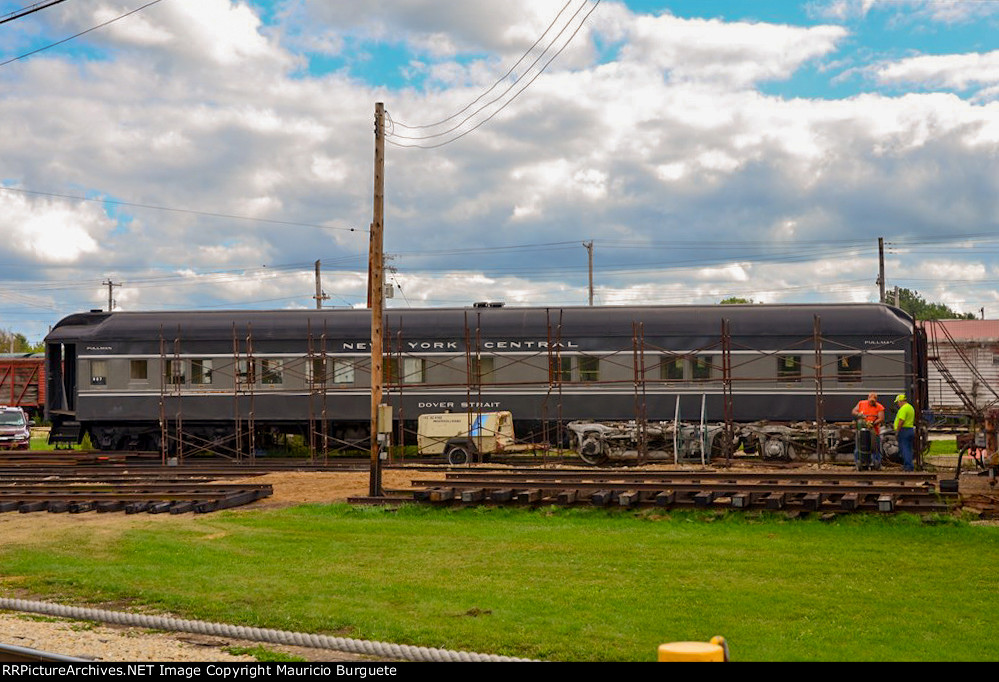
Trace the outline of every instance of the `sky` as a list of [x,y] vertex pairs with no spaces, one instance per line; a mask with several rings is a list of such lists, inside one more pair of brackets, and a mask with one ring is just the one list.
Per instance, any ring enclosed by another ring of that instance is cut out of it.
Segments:
[[49,0],[0,1],[0,325],[37,342],[62,316],[107,306],[110,281],[115,310],[197,310],[315,308],[315,260],[320,260],[326,308],[365,305],[369,227],[372,219],[375,102],[387,109],[384,244],[394,307],[454,307],[489,300],[512,306],[588,304],[587,242],[592,242],[595,305],[716,303],[731,296],[766,303],[877,302],[878,238],[884,239],[887,287],[903,286],[960,311],[999,317],[999,2],[988,0],[600,0],[373,0],[362,4],[319,0],[66,0],[4,23],[15,12]]

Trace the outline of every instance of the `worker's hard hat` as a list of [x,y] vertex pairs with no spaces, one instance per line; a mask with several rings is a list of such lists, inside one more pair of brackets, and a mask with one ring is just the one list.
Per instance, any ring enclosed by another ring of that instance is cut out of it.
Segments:
[[906,395],[901,393],[896,396],[895,401],[897,403],[906,401]]

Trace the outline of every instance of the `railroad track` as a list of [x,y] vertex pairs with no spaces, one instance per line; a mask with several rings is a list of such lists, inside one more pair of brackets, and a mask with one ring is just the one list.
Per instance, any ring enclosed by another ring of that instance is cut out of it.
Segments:
[[[272,485],[248,483],[218,483],[216,475],[197,473],[186,475],[175,470],[136,472],[90,472],[58,468],[34,472],[0,468],[0,513],[18,512],[22,513],[41,512],[78,514],[87,512],[164,513],[178,514],[188,512],[205,513],[243,505],[274,494]],[[229,477],[247,477],[247,472],[229,472]]]
[[[111,466],[118,465],[164,467],[162,455],[158,452],[134,451],[60,450],[50,451],[0,450],[0,467],[97,466]],[[174,466],[178,468],[205,467],[230,468],[236,467],[265,469],[269,471],[292,470],[350,470],[369,467],[370,458],[366,456],[357,457],[337,455],[324,458],[318,455],[315,459],[299,457],[246,456],[239,460],[214,456],[198,456],[181,459]],[[581,461],[576,455],[564,456],[524,455],[514,454],[510,455],[492,455],[490,461],[500,464],[521,466],[538,465],[578,465]],[[413,465],[444,465],[447,461],[441,456],[427,457],[408,457],[390,462],[386,466]]]
[[509,470],[505,472],[448,471],[444,480],[412,480],[413,489],[385,491],[399,499],[439,504],[474,504],[579,505],[633,507],[687,507],[845,512],[849,511],[912,512],[947,511],[956,503],[959,497],[939,492],[934,474],[897,472],[757,471],[670,471],[664,472],[587,470]]

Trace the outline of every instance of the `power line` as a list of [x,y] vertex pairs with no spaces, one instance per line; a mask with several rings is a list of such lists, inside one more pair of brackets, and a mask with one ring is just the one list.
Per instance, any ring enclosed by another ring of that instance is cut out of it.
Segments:
[[16,10],[3,17],[0,17],[0,25],[42,10],[65,1],[66,0],[48,0],[41,2],[37,2],[32,5],[26,6],[20,10]]
[[[444,136],[459,128],[476,115],[490,105],[502,99],[514,87],[538,64],[548,51],[569,27],[573,21],[587,4],[585,0],[583,2],[565,25],[545,48],[534,60],[528,67],[523,74],[519,76],[497,97],[489,101],[467,116],[450,128],[441,132],[419,136],[413,136],[403,135],[392,132],[388,134],[401,139],[414,140],[420,140],[431,139]],[[408,126],[404,124],[397,124],[403,127],[411,129],[422,128],[430,128],[435,127],[444,123],[450,119],[446,119],[437,123],[424,126]],[[498,82],[475,100],[478,101],[497,86]],[[527,54],[525,54],[521,61],[526,58]],[[465,108],[471,107],[471,104]]]
[[[504,103],[494,112],[471,128],[446,141],[431,145],[411,144],[402,144],[391,139],[392,133],[385,140],[396,147],[409,148],[435,149],[457,141],[480,127],[500,113],[533,83],[562,52],[569,45],[590,16],[600,4],[601,0],[597,0],[591,9],[583,18],[580,24],[570,36],[566,42],[522,88],[515,92],[513,96]],[[462,122],[466,122],[502,97],[502,96],[482,106]],[[522,80],[522,77],[517,79],[511,88]],[[430,137],[439,137],[435,135]],[[504,94],[509,91],[510,87]]]
[[28,52],[24,54],[9,59],[0,63],[0,68],[11,63],[22,59],[65,43],[118,21],[153,5],[158,4],[162,0],[152,0],[152,1],[135,9],[76,34],[59,41]]
[[416,126],[411,126],[401,123],[395,123],[401,127],[409,129],[425,129],[439,126],[459,116],[470,108],[491,92],[510,76],[514,71],[528,56],[548,33],[572,2],[574,0],[568,0],[540,37],[535,42],[506,73],[497,80],[489,89],[485,91],[459,111],[452,115],[435,123]]
[[80,201],[85,201],[120,206],[194,215],[282,225],[337,230],[352,232],[367,232],[368,230],[350,227],[340,227],[290,221],[286,221],[230,214],[197,210],[135,203],[99,198],[54,193],[10,187],[0,185],[0,190]]

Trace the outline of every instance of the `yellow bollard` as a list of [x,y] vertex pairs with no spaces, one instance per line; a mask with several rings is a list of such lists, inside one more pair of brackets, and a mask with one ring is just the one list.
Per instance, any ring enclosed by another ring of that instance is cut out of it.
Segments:
[[716,636],[709,642],[674,642],[660,645],[658,649],[658,662],[728,662],[728,648],[724,637]]

